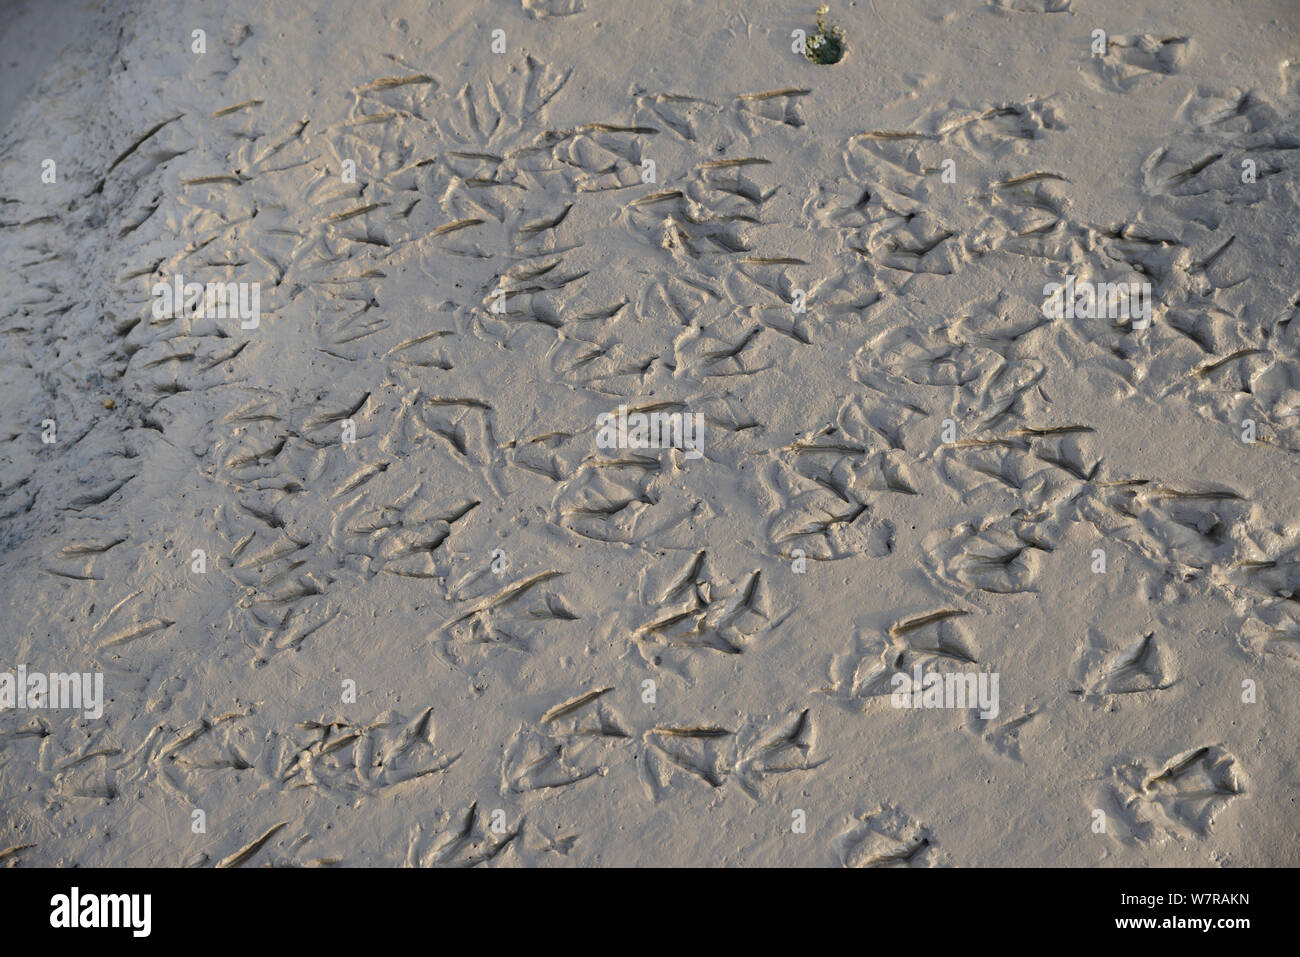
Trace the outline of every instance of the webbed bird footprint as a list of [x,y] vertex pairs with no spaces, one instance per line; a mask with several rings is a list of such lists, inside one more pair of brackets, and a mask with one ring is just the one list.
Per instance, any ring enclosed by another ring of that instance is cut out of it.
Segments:
[[746,735],[753,738],[753,743],[747,747],[735,767],[737,784],[750,796],[758,800],[761,786],[772,775],[813,770],[826,762],[826,758],[813,758],[812,753],[816,746],[816,732],[808,709],[803,709],[798,715],[788,719],[778,725],[759,728]]
[[997,723],[995,717],[984,719],[976,707],[966,711],[966,728],[979,737],[997,753],[1015,761],[1022,761],[1019,735],[1022,728],[1031,721],[1037,712],[1026,708],[1022,714]]
[[787,478],[776,483],[784,492],[776,492],[778,502],[782,503],[768,521],[768,537],[787,558],[798,548],[815,560],[835,560],[858,554],[881,557],[891,554],[894,547],[895,526],[889,520],[874,518],[870,504],[848,501],[828,489],[817,486],[786,468]]
[[1208,837],[1218,814],[1237,796],[1247,791],[1244,775],[1235,757],[1220,746],[1212,744],[1181,753],[1164,762],[1138,760],[1121,764],[1112,769],[1111,793],[1128,829],[1127,841],[1139,843],[1161,843],[1169,838],[1188,834],[1201,838]]
[[1096,629],[1090,629],[1088,643],[1073,663],[1071,693],[1087,698],[1162,690],[1171,686],[1175,681],[1172,653],[1161,644],[1153,631],[1123,644],[1114,643]]
[[887,805],[866,814],[856,817],[853,825],[839,835],[835,842],[839,857],[845,867],[934,867],[934,850],[936,843],[929,829],[913,820],[897,808]]
[[924,560],[926,570],[940,583],[965,589],[973,588],[996,594],[1006,594],[1035,591],[1040,568],[1039,552],[1051,552],[1053,545],[1041,538],[1041,530],[1031,522],[1010,518],[992,521],[982,526],[965,523],[953,529],[932,533],[922,542],[927,554]]

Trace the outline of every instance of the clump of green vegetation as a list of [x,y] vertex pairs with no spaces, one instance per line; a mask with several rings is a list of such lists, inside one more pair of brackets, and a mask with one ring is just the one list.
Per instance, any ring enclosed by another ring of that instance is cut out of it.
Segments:
[[811,62],[824,65],[838,63],[843,56],[845,47],[843,28],[836,26],[827,28],[825,18],[829,10],[828,5],[823,5],[817,9],[817,33],[805,40],[804,55]]

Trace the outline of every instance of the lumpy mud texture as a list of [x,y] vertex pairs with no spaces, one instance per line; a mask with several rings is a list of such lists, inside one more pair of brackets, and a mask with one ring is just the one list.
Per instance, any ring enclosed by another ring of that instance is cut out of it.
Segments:
[[[1296,235],[1300,89],[1295,4],[1102,0],[843,2],[831,9],[854,54],[823,70],[791,46],[812,15],[771,1],[673,5],[545,0],[493,4],[236,0],[222,5],[111,3],[9,21],[3,51],[48,50],[5,67],[7,125],[0,148],[0,671],[102,672],[104,716],[29,707],[0,711],[0,865],[42,865],[1294,865],[1300,662],[1300,318]],[[619,409],[704,415],[703,452],[597,447],[597,417]],[[893,706],[893,676],[917,669],[998,675],[998,713]],[[1044,315],[1045,285],[1077,282],[1150,284],[1151,323]],[[154,284],[259,283],[261,323],[155,310]]]

